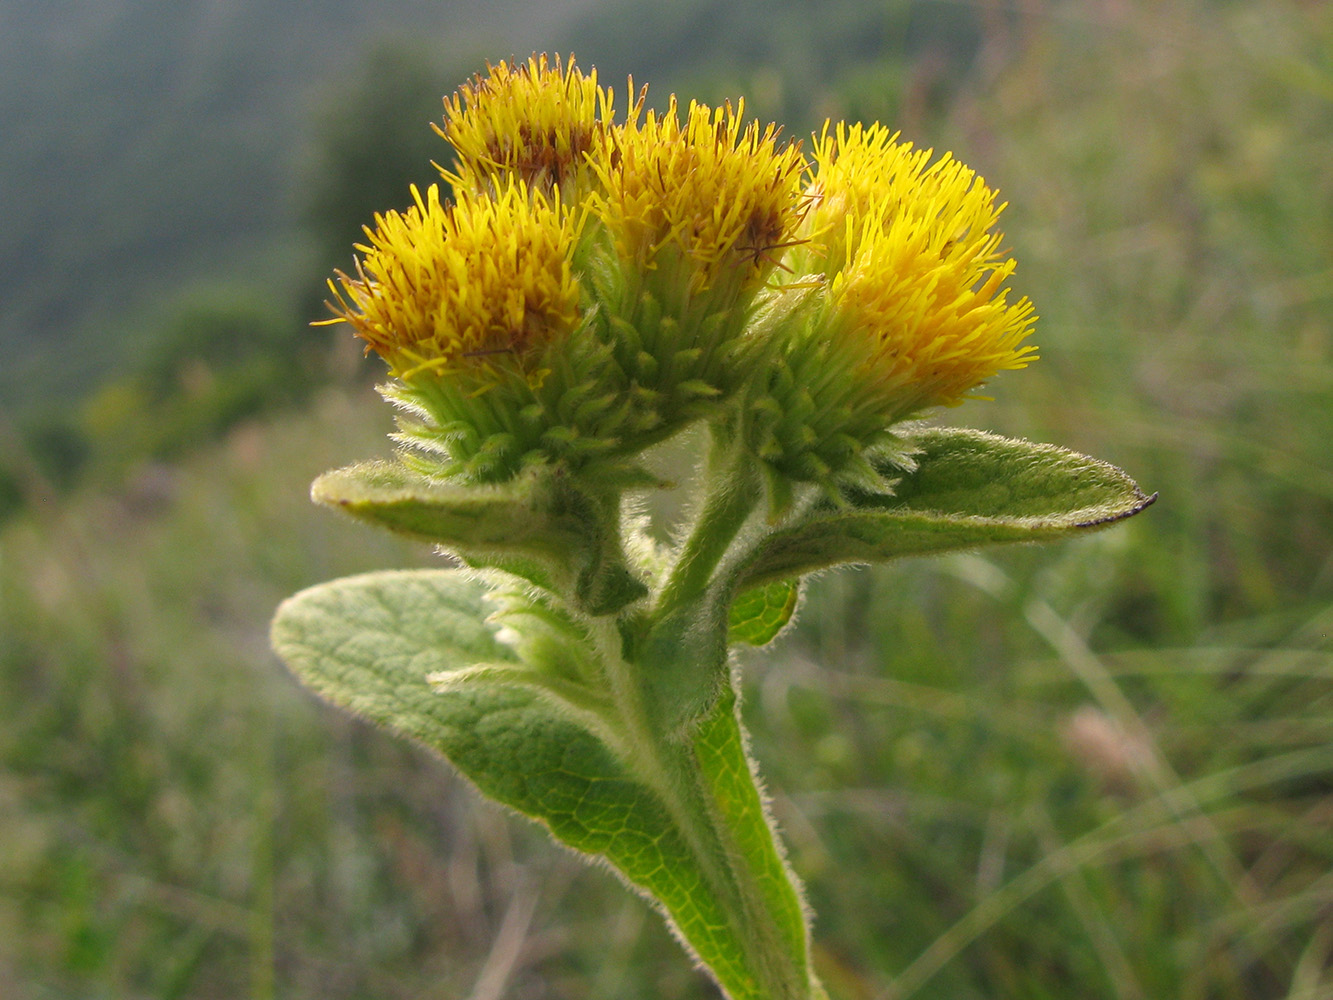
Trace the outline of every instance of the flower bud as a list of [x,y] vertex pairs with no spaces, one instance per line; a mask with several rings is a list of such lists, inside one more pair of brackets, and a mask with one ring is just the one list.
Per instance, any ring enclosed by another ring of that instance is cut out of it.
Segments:
[[776,126],[742,125],[744,105],[710,108],[691,102],[682,124],[674,95],[664,113],[635,109],[629,122],[607,132],[605,150],[593,160],[601,186],[590,202],[601,234],[599,263],[591,268],[602,306],[599,328],[639,396],[654,409],[662,432],[708,414],[716,402],[728,398],[749,374],[741,360],[753,304],[801,220],[803,158],[797,145],[779,142]]
[[414,189],[415,207],[378,216],[354,277],[339,273],[331,308],[386,361],[397,382],[382,391],[405,411],[399,440],[435,456],[435,472],[485,481],[508,478],[524,465],[610,449],[606,422],[614,415],[617,387],[602,385],[606,359],[593,342],[573,336],[583,322],[582,289],[571,267],[578,227],[556,197],[551,201],[513,181],[493,196],[466,194],[456,204],[444,205],[434,185],[423,195]]
[[816,145],[803,245],[792,254],[792,265],[807,272],[792,285],[822,284],[822,294],[810,295],[789,328],[789,341],[767,395],[758,397],[768,411],[761,450],[785,475],[804,480],[825,480],[847,470],[866,475],[865,450],[892,439],[891,426],[937,405],[955,405],[998,371],[1025,367],[1037,355],[1025,343],[1036,316],[1026,298],[1011,303],[1004,285],[1016,265],[999,250],[1003,237],[993,229],[1002,206],[975,173],[947,155],[931,163],[929,151],[915,151],[879,125],[825,130]]

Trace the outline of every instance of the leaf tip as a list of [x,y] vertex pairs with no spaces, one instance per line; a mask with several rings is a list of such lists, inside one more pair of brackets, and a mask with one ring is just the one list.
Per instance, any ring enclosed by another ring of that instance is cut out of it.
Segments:
[[1073,527],[1080,528],[1095,528],[1107,526],[1129,518],[1141,512],[1156,502],[1159,496],[1157,492],[1149,495],[1134,485],[1135,502],[1125,508],[1107,513],[1104,515],[1076,523]]

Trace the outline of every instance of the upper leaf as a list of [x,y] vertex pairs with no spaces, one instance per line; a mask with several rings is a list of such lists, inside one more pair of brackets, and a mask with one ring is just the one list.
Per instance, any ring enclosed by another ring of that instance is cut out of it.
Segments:
[[489,547],[535,546],[553,549],[575,542],[575,534],[552,524],[538,513],[545,504],[537,475],[531,473],[501,485],[451,486],[417,476],[399,463],[378,460],[360,463],[322,474],[311,484],[312,499],[392,530],[448,546]]
[[738,576],[737,588],[740,592],[838,564],[883,561],[899,557],[970,548],[988,544],[1048,540],[1108,525],[1140,512],[1157,498],[1145,495],[1131,479],[1114,466],[1064,449],[967,429],[933,428],[916,432],[915,468],[902,474],[889,492],[846,491],[844,505],[821,504],[799,523],[775,533],[763,542]]
[[1057,446],[1004,437],[980,430],[942,427],[920,429],[907,438],[918,447],[913,454],[915,469],[896,482],[891,494],[863,494],[849,498],[860,508],[931,511],[1024,524],[1031,529],[1060,531],[1101,526],[1132,516],[1153,502],[1123,471],[1108,463]]
[[396,463],[373,460],[323,474],[312,485],[312,499],[395,531],[439,544],[472,565],[504,569],[556,593],[572,591],[586,609],[595,614],[611,613],[645,593],[646,589],[624,563],[619,539],[613,536],[619,515],[607,513],[618,506],[618,494],[600,495],[578,487],[571,479],[549,468],[533,468],[505,484],[456,486],[429,480]]

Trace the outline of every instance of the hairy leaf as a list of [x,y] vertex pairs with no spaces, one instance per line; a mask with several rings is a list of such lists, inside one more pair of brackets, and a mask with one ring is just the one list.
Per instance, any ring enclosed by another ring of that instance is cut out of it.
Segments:
[[1054,446],[1006,438],[975,430],[936,428],[917,432],[914,470],[902,474],[890,492],[848,491],[844,506],[820,505],[804,521],[770,536],[741,571],[738,585],[747,590],[837,564],[873,562],[999,543],[1049,540],[1102,527],[1136,514],[1157,499],[1144,494],[1130,478],[1112,465]]
[[730,608],[729,641],[762,647],[776,637],[789,622],[797,606],[799,597],[799,583],[795,581],[778,581],[742,592]]
[[354,516],[401,533],[449,546],[516,548],[525,545],[553,548],[574,541],[574,534],[549,523],[542,510],[544,505],[537,476],[527,475],[505,484],[482,486],[452,486],[433,482],[417,476],[399,463],[372,460],[326,473],[316,479],[310,492],[315,501],[343,510]]
[[[763,971],[751,967],[747,931],[737,928],[718,882],[720,845],[710,845],[706,822],[682,812],[682,796],[666,796],[634,771],[632,750],[620,744],[614,724],[598,717],[595,708],[568,702],[497,639],[497,627],[487,622],[483,589],[456,570],[379,572],[330,582],[299,593],[280,607],[272,629],[273,645],[300,680],[329,701],[441,752],[485,794],[546,825],[557,839],[582,852],[605,859],[632,884],[656,902],[735,1000],[760,1000],[770,994]],[[756,790],[742,797],[737,790],[749,771],[730,702],[722,698],[698,748],[706,786],[716,785],[749,840],[768,836]],[[804,940],[799,907],[790,889],[765,885],[750,890],[777,896],[791,913],[777,934],[790,941]]]
[[533,469],[505,484],[456,486],[433,482],[396,463],[373,460],[323,474],[312,484],[312,499],[394,531],[436,543],[472,565],[503,569],[557,593],[573,589],[584,607],[594,614],[610,614],[646,593],[646,588],[623,563],[619,542],[607,526],[618,523],[601,508],[618,505],[618,497],[591,494],[549,469]]

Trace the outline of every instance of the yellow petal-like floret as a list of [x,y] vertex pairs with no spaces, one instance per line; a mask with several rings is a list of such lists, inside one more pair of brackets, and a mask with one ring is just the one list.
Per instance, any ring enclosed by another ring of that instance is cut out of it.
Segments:
[[514,183],[493,197],[462,197],[456,204],[444,205],[434,184],[423,194],[413,187],[415,206],[402,213],[391,212],[378,216],[367,245],[357,246],[363,255],[355,277],[339,273],[332,308],[364,341],[387,361],[394,375],[405,380],[426,371],[438,375],[484,367],[505,354],[524,361],[538,346],[566,335],[579,321],[580,289],[570,263],[576,236],[574,223],[557,203]]
[[993,229],[1003,205],[996,205],[996,196],[972,170],[947,155],[931,163],[929,151],[913,150],[880,126],[855,126],[824,134],[816,145],[811,209],[807,223],[812,244],[823,244],[836,335],[861,341],[862,373],[885,396],[898,398],[892,418],[933,405],[953,405],[998,371],[1025,367],[1035,356],[1035,348],[1025,344],[1036,317],[1027,299],[1010,302],[1005,284],[1016,265],[999,250],[1003,236]]
[[802,212],[801,176],[805,165],[797,144],[779,144],[776,126],[742,125],[743,104],[713,109],[691,102],[682,126],[674,95],[664,115],[650,111],[640,123],[638,116],[608,135],[608,150],[597,166],[605,191],[597,201],[597,212],[612,234],[623,257],[639,268],[658,267],[663,250],[672,249],[689,261],[693,290],[709,289],[722,278],[744,284],[767,270],[791,239]]
[[478,190],[516,178],[532,189],[548,194],[559,187],[567,205],[575,198],[581,180],[592,177],[586,163],[587,154],[600,143],[606,123],[613,118],[613,95],[597,85],[596,70],[585,76],[571,59],[566,69],[558,57],[552,62],[544,53],[514,67],[503,61],[464,85],[445,102],[444,126],[435,129],[455,147],[457,159],[454,171],[444,174],[457,188]]

